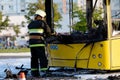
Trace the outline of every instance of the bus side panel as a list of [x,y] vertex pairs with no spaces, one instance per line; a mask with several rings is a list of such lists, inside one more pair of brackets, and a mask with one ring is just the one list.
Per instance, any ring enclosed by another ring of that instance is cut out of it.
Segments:
[[120,55],[120,39],[112,39],[111,42],[111,61],[112,69],[120,69],[120,61],[119,63]]
[[[49,55],[48,59],[49,57],[49,65],[52,66],[61,66],[66,67],[64,66],[73,67],[75,66],[75,62],[77,58],[76,58],[79,53],[80,51],[81,53],[81,49],[86,45],[82,43],[80,44],[49,44],[47,48]],[[84,55],[86,56],[82,56],[81,59],[86,59],[87,58],[88,60],[89,55]],[[84,49],[85,53],[89,51],[89,48],[84,48],[85,50]]]
[[49,56],[49,62],[50,64],[48,65],[52,66],[56,66],[69,67],[74,67],[76,66],[78,68],[82,68],[95,69],[110,70],[110,60],[109,39],[108,41],[104,41],[92,43],[87,44],[89,43],[70,44],[67,45],[63,44],[49,44],[47,48],[48,48]]
[[84,45],[85,44],[49,44],[48,48],[49,50],[49,52],[51,56],[51,58],[64,59],[75,59],[76,55],[79,51]]
[[95,69],[108,70],[110,70],[110,53],[109,49],[110,49],[109,45],[109,41],[100,41],[102,42],[98,42],[94,44],[90,57],[89,61],[88,65],[89,63],[88,68],[89,68],[92,69],[90,68]]
[[[88,53],[81,53],[83,54],[87,54],[83,56],[87,56],[86,55],[90,56],[86,59],[85,57],[83,61],[83,57],[82,54],[81,56],[80,54],[78,59],[82,59],[77,61],[78,62],[77,65],[78,68],[83,68],[92,69],[96,69],[109,70],[110,68],[110,57],[109,52],[110,54],[109,49],[109,41],[102,41],[100,42],[92,43],[91,42],[90,47],[85,47],[90,49],[87,50],[87,52]],[[86,52],[86,49],[84,49],[85,50]]]

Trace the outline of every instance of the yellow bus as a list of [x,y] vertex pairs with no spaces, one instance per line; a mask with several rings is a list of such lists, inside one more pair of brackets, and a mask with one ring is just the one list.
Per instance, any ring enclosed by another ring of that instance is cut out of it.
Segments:
[[[82,38],[81,36],[79,42],[70,42],[66,43],[62,42],[57,43],[53,42],[48,43],[47,48],[49,62],[49,66],[52,67],[65,67],[78,68],[89,69],[108,70],[119,70],[120,68],[120,61],[119,63],[120,55],[120,0],[100,0],[103,3],[99,5],[101,6],[103,11],[102,16],[102,20],[93,20],[93,14],[94,10],[98,7],[95,7],[99,4],[97,3],[99,0],[86,0],[86,15],[88,31],[87,33],[82,34]],[[95,29],[93,29],[93,22],[95,22],[97,24]],[[94,38],[94,35],[98,35],[96,36]],[[72,39],[74,40],[73,37]],[[93,35],[90,35],[91,34]],[[64,39],[63,40],[64,42]]]

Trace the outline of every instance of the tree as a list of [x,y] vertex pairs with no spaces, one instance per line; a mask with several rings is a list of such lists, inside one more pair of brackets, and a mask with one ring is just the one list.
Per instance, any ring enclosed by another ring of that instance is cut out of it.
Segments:
[[[81,8],[76,7],[74,8],[73,17],[76,18],[77,18],[77,22],[72,26],[73,30],[85,32],[87,29],[87,25],[86,14],[86,10],[85,10]],[[101,20],[102,18],[103,9],[102,8],[98,8],[94,10],[93,15],[93,19],[92,17],[93,21],[96,20]],[[92,27],[96,27],[96,26],[93,22],[92,26],[93,25]]]
[[8,22],[10,21],[8,16],[7,15],[4,21],[3,20],[3,16],[1,11],[0,14],[0,30],[5,29],[7,29],[5,28],[9,26],[9,23]]
[[72,26],[73,30],[80,31],[81,31],[85,32],[87,28],[86,25],[87,24],[86,21],[87,23],[86,19],[86,15],[85,11],[81,10],[77,10],[79,11],[76,11],[73,13],[73,17],[76,18],[77,16],[78,19],[77,20],[79,21]]
[[[53,4],[54,10],[54,27],[57,28],[61,28],[61,24],[59,24],[59,20],[60,21],[62,17],[60,13],[58,11],[58,5],[57,4]],[[55,25],[55,23],[56,23],[56,24]]]
[[[28,13],[29,14],[25,15],[25,17],[28,21],[28,23],[30,23],[32,19],[30,18],[34,16],[32,15],[34,15],[36,10],[40,9],[45,10],[45,1],[43,0],[38,0],[38,2],[36,3],[30,3],[28,6],[27,11],[28,9]],[[60,27],[62,25],[59,24],[59,20],[61,20],[62,16],[61,15],[58,11],[58,5],[54,3],[53,5],[54,9],[54,22],[57,24],[53,24],[56,26],[54,27]]]
[[17,35],[21,32],[20,31],[19,25],[13,25],[13,29],[17,36],[19,36]]
[[9,22],[10,21],[8,16],[7,15],[5,19],[2,23],[2,24],[4,27],[8,27],[9,25],[8,21]]
[[0,12],[0,27],[1,29],[2,21],[2,12]]
[[25,18],[29,21],[26,22],[30,23],[32,21],[30,20],[34,20],[32,18],[35,13],[35,11],[39,9],[43,9],[44,11],[44,6],[41,1],[42,0],[38,0],[38,3],[29,3],[27,10],[28,12],[26,16],[25,14]]
[[23,27],[25,27],[25,22],[23,20],[21,23],[22,28]]
[[[6,29],[10,27],[13,27],[13,29],[17,36],[18,36],[18,33],[20,33],[19,25],[13,25],[15,24],[11,25],[9,24],[9,20],[10,21],[8,16],[6,16],[4,20],[2,20],[3,18],[2,12],[0,12],[0,31],[4,29]],[[24,22],[21,23],[24,24]]]

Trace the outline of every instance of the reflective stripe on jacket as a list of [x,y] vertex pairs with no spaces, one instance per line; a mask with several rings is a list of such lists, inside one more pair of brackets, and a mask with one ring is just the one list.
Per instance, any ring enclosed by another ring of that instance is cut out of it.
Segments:
[[29,48],[30,47],[34,47],[45,46],[45,44],[30,44]]
[[44,29],[29,29],[29,34],[34,33],[39,33],[43,34],[44,33]]
[[[48,70],[48,68],[39,68],[40,71],[44,71]],[[30,70],[34,71],[39,70],[37,68],[33,68]]]
[[45,21],[41,20],[36,20],[32,21],[28,26],[28,29],[30,38],[29,43],[30,47],[34,47],[45,46],[44,39],[45,36],[50,34],[49,26],[47,25]]

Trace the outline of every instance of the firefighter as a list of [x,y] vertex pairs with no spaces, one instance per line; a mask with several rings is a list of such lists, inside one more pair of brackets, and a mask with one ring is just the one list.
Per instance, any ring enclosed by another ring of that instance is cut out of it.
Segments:
[[51,33],[51,31],[49,27],[45,21],[46,12],[45,14],[45,12],[41,10],[37,10],[34,16],[34,20],[32,21],[31,22],[28,26],[29,34],[29,39],[30,37],[29,42],[29,43],[31,54],[31,75],[34,77],[39,77],[40,75],[40,71],[48,70],[47,69],[48,62],[45,52],[45,44],[44,37],[50,35]]

